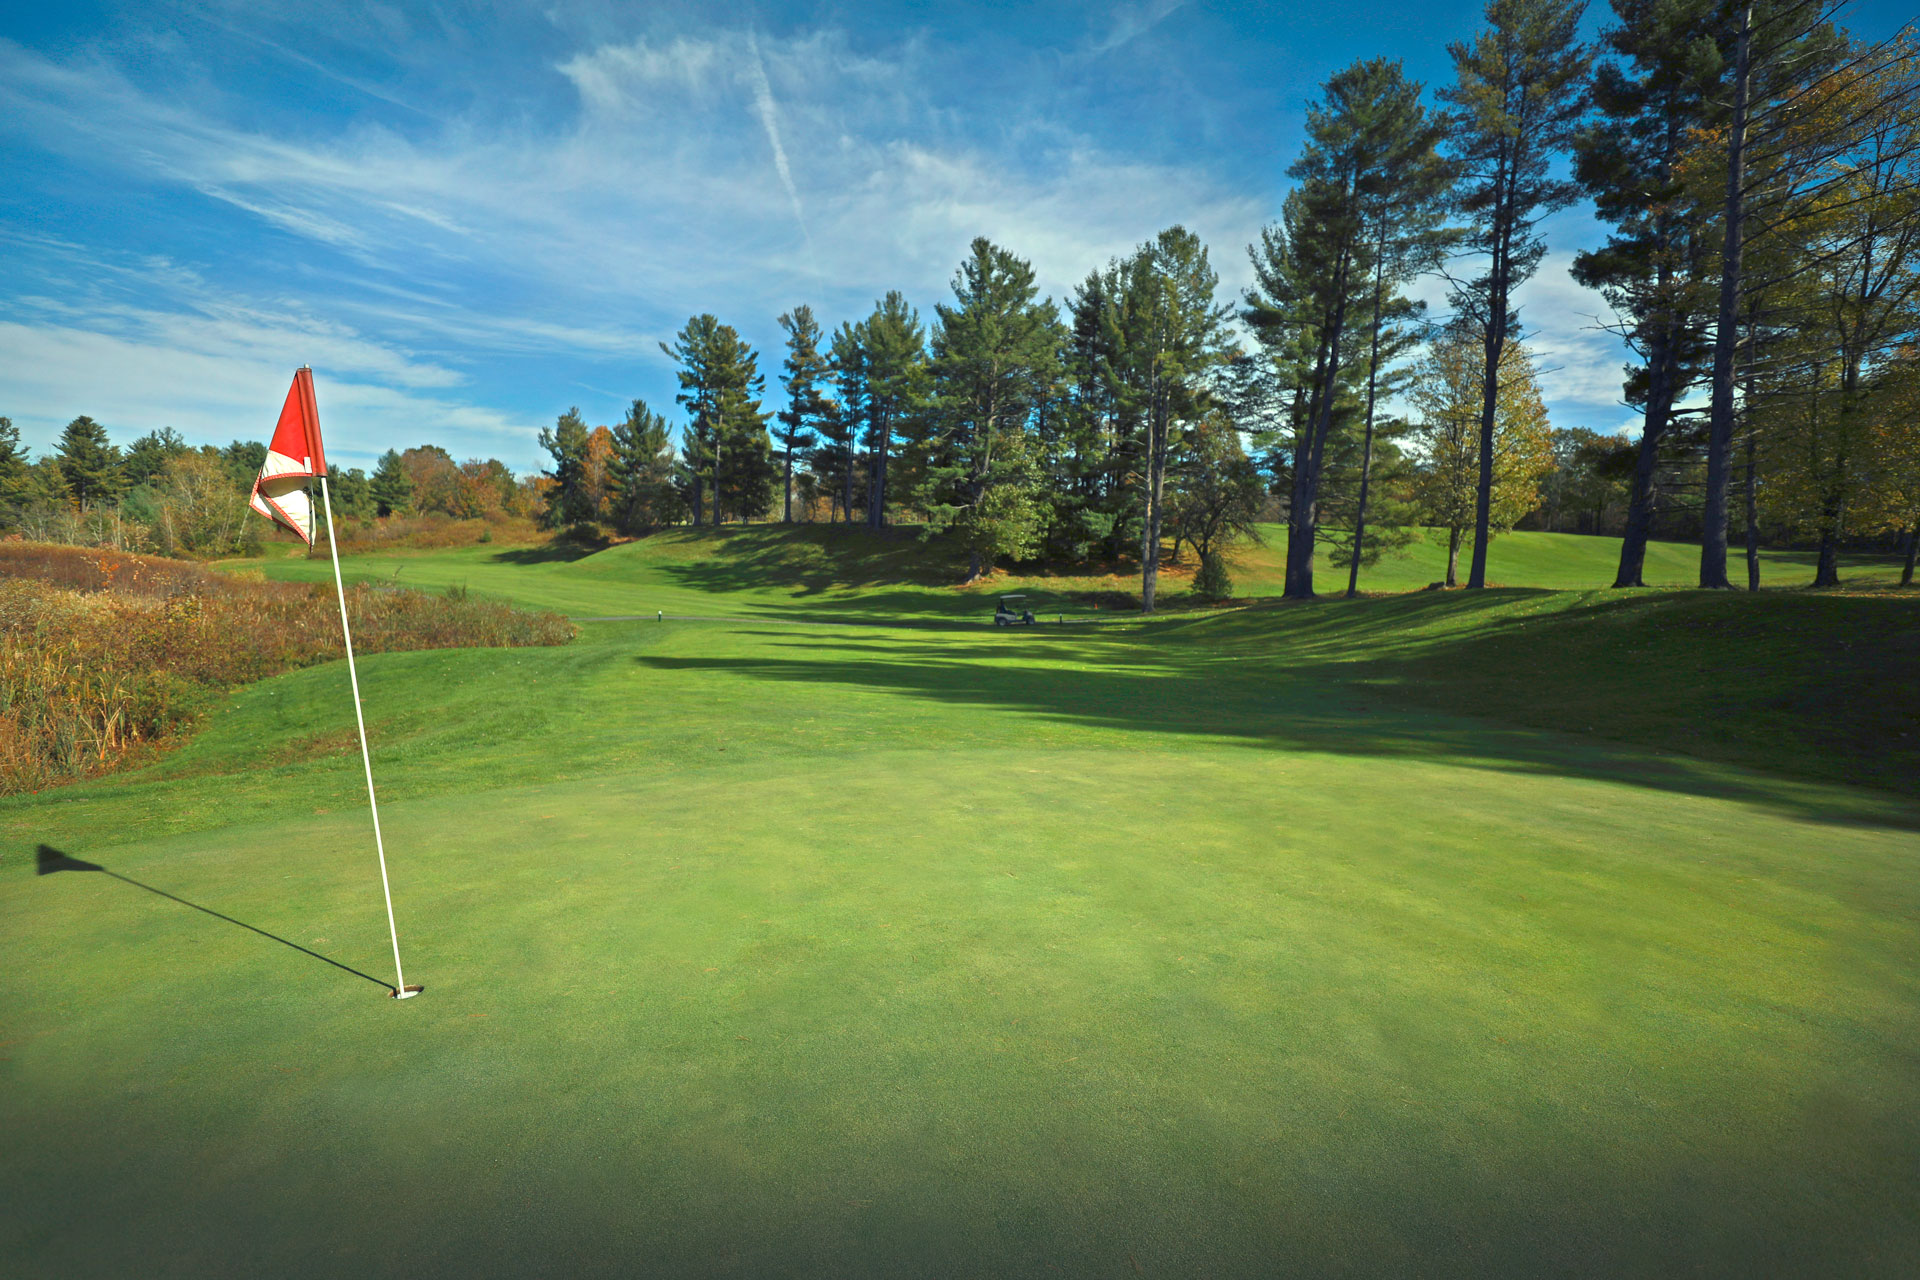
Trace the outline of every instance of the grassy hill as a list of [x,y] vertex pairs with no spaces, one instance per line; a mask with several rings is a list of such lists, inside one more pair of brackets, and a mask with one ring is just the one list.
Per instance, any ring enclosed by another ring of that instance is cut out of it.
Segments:
[[[1489,553],[1489,583],[1496,586],[1571,589],[1609,588],[1617,569],[1621,542],[1619,538],[1522,531],[1501,535],[1492,542]],[[1423,530],[1406,551],[1362,570],[1359,587],[1364,592],[1397,592],[1418,590],[1445,578],[1445,531]],[[1285,526],[1263,526],[1264,545],[1238,550],[1234,570],[1237,593],[1249,596],[1280,595],[1284,582]],[[1648,547],[1642,576],[1649,587],[1694,587],[1698,582],[1699,549],[1697,543],[1652,542]],[[1763,589],[1805,587],[1814,577],[1815,557],[1811,552],[1765,550],[1760,554]],[[1897,582],[1900,562],[1894,557],[1854,556],[1843,559],[1843,575],[1850,586],[1888,586]],[[1317,589],[1324,594],[1345,592],[1347,567],[1330,565],[1324,552],[1315,570]],[[1736,547],[1732,576],[1744,583],[1744,552]],[[1469,547],[1461,553],[1460,578],[1464,582],[1471,552]]]
[[[568,648],[377,654],[361,666],[409,976],[426,995],[395,1005],[342,668],[317,666],[250,686],[197,739],[148,770],[0,804],[0,1250],[26,1274],[1371,1275],[1910,1274],[1919,1263],[1920,807],[1913,802],[1914,601],[1890,596],[1512,590],[1399,596],[1004,631],[908,543],[755,531],[652,539],[584,558],[468,551],[352,562],[353,574],[479,591],[592,617],[665,612],[733,620],[589,623]],[[1052,583],[1063,605],[1098,582]]]
[[[757,525],[710,529],[674,529],[595,553],[565,544],[506,549],[485,545],[454,550],[350,556],[348,569],[354,578],[433,588],[460,587],[578,615],[751,613],[826,620],[934,618],[987,615],[998,591],[1027,591],[1039,612],[1089,613],[1096,598],[1110,611],[1138,605],[1138,572],[1123,569],[1103,575],[1002,572],[966,591],[953,589],[964,575],[964,564],[902,528],[885,537],[828,525]],[[1606,588],[1616,569],[1619,539],[1520,532],[1495,541],[1489,571],[1495,586],[1557,589]],[[1444,576],[1444,538],[1422,537],[1403,554],[1362,573],[1364,593],[1397,593],[1421,589]],[[1237,548],[1231,563],[1238,598],[1259,599],[1281,595],[1284,578],[1284,526],[1263,526],[1264,543]],[[1649,546],[1645,575],[1650,586],[1686,587],[1697,581],[1698,548],[1690,544],[1654,543]],[[1812,581],[1812,558],[1805,552],[1768,552],[1763,555],[1763,587],[1788,589]],[[1882,588],[1897,583],[1898,562],[1890,557],[1849,557],[1842,562],[1849,586]],[[256,563],[274,578],[322,582],[331,575],[326,559],[284,555]],[[1169,608],[1185,608],[1191,564],[1171,566],[1163,580],[1162,599]],[[1315,577],[1323,595],[1344,593],[1345,572],[1321,563]]]

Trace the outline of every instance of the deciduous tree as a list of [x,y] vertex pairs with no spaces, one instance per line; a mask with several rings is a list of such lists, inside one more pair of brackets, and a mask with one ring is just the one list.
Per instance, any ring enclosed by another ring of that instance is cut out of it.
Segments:
[[[1552,440],[1547,414],[1525,345],[1511,341],[1502,344],[1502,366],[1495,381],[1491,503],[1481,503],[1484,452],[1481,427],[1486,379],[1480,363],[1486,358],[1486,342],[1469,322],[1458,321],[1439,336],[1427,358],[1416,369],[1408,396],[1414,411],[1414,437],[1422,451],[1416,490],[1429,521],[1448,530],[1447,587],[1458,585],[1458,557],[1464,537],[1482,538],[1480,521],[1484,510],[1486,537],[1507,529],[1536,506],[1539,481],[1552,467]],[[1475,561],[1484,564],[1484,548],[1475,547]]]

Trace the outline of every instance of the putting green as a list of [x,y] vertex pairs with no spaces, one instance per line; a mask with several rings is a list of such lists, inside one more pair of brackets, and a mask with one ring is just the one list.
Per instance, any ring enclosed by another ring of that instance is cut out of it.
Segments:
[[[0,1254],[22,1275],[633,1275],[1910,1274],[1919,1263],[1920,812],[1891,796],[1416,707],[1298,654],[1429,649],[1457,622],[1407,621],[1452,600],[1027,633],[938,624],[935,606],[897,626],[605,622],[565,649],[384,654],[362,664],[408,974],[427,994],[403,1005],[384,998],[390,963],[340,666],[296,672],[243,690],[194,742],[138,773],[0,804]],[[764,611],[805,584],[702,591],[675,579],[696,613]],[[523,597],[621,589],[527,565]],[[105,869],[34,874],[40,844]],[[858,609],[858,583],[816,591]]]

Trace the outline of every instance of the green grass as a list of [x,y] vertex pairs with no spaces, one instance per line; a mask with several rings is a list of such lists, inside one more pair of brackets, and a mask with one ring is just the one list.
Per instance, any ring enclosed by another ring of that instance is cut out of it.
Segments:
[[[341,667],[311,668],[248,687],[196,740],[146,771],[0,804],[0,1256],[23,1275],[1026,1275],[1908,1275],[1920,1264],[1920,808],[1895,790],[1915,759],[1896,734],[1915,701],[1912,602],[1882,597],[1525,591],[1414,596],[1006,633],[898,545],[756,535],[747,541],[651,540],[575,562],[502,560],[477,550],[405,558],[400,580],[470,588],[585,614],[678,613],[749,621],[592,623],[572,647],[377,655],[362,670],[414,1002],[384,1000],[387,949]],[[41,842],[123,875],[32,869]],[[1823,780],[1882,761],[1879,790]],[[338,969],[232,922],[272,933],[376,979]]]
[[[1607,588],[1616,576],[1621,542],[1619,538],[1520,531],[1501,535],[1490,543],[1488,581],[1497,586],[1572,589]],[[1425,530],[1404,552],[1362,570],[1359,586],[1363,592],[1400,592],[1418,590],[1445,578],[1446,538],[1444,530]],[[1280,595],[1284,585],[1285,526],[1263,526],[1264,545],[1239,549],[1233,569],[1237,594],[1255,597]],[[1651,542],[1647,549],[1642,578],[1651,587],[1694,587],[1700,579],[1698,543]],[[1813,581],[1816,557],[1813,552],[1764,550],[1760,554],[1762,588],[1804,587]],[[1890,556],[1843,556],[1843,580],[1850,586],[1888,586],[1898,582],[1899,560]],[[1324,552],[1315,568],[1315,588],[1323,594],[1345,593],[1347,566],[1331,566]],[[1736,546],[1729,573],[1740,583],[1745,583],[1744,549]],[[1470,561],[1471,546],[1462,548],[1458,580],[1465,582]]]
[[[757,526],[699,530],[675,529],[595,554],[553,546],[502,549],[491,546],[349,557],[353,576],[434,589],[456,586],[584,616],[652,614],[804,617],[819,620],[921,619],[989,614],[998,591],[1027,591],[1035,611],[1087,615],[1093,598],[1104,597],[1107,610],[1138,603],[1139,573],[1122,568],[1112,574],[1002,573],[966,592],[951,589],[964,574],[960,561],[925,549],[910,527],[885,538],[826,525]],[[1497,586],[1560,589],[1606,588],[1614,578],[1620,546],[1617,538],[1519,532],[1498,537],[1490,553],[1490,581]],[[1417,590],[1444,578],[1445,534],[1426,530],[1404,553],[1362,571],[1362,592],[1397,593]],[[1231,558],[1236,594],[1243,599],[1278,597],[1284,585],[1285,526],[1262,526],[1263,542],[1238,547]],[[1644,576],[1650,587],[1687,587],[1698,580],[1698,546],[1656,542],[1649,545]],[[1771,589],[1803,587],[1813,579],[1813,555],[1805,552],[1769,551],[1762,553],[1762,586]],[[1848,586],[1883,588],[1897,583],[1899,564],[1893,557],[1849,556],[1841,560]],[[284,555],[244,564],[281,579],[322,581],[332,573],[326,560]],[[1162,577],[1162,602],[1173,609],[1186,608],[1192,557]],[[1323,558],[1316,568],[1316,584],[1323,595],[1344,593],[1347,573]]]

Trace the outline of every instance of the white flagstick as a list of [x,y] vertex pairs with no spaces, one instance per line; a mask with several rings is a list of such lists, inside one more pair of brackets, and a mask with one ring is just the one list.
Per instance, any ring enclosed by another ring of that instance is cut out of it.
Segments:
[[404,982],[389,882],[379,821],[367,739],[362,711],[343,584],[339,563],[326,478],[322,473],[320,481],[332,562],[340,608],[343,633],[366,779],[386,906],[392,939],[397,978],[395,996],[403,1000],[419,993],[409,989]]

